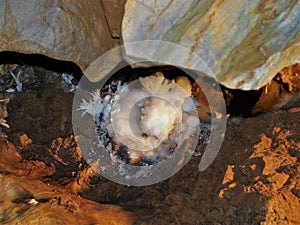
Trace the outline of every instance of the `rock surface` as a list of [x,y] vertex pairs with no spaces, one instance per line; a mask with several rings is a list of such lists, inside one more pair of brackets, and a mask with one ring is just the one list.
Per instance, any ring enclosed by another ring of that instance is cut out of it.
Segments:
[[172,59],[176,64],[186,68],[196,69],[216,78],[218,82],[230,88],[238,88],[246,90],[258,89],[268,83],[283,67],[294,64],[300,60],[300,13],[300,1],[292,1],[278,2],[258,0],[252,1],[242,0],[238,2],[234,0],[202,1],[189,1],[186,5],[178,0],[158,1],[136,0],[127,0],[125,8],[125,12],[122,24],[122,37],[125,44],[136,41],[151,40],[159,40],[176,43],[186,48],[192,53],[196,54],[204,61],[199,63],[194,60],[191,54],[183,54],[183,51],[155,43],[138,47],[126,46],[125,51],[128,59],[140,59],[144,58],[156,61],[160,59]]
[[33,178],[40,178],[44,176],[52,175],[55,170],[52,166],[52,172],[49,171],[50,167],[47,167],[42,161],[29,161],[25,160],[21,162],[22,158],[13,144],[3,137],[0,137],[0,186],[1,190],[0,197],[0,223],[3,224],[90,224],[101,224],[105,225],[118,224],[124,224],[122,225],[132,224],[134,217],[132,213],[124,211],[121,207],[107,204],[103,205],[83,199],[72,193],[67,189],[57,186],[43,183],[39,180]]
[[56,59],[75,62],[91,80],[99,80],[110,72],[123,59],[120,54],[121,48],[115,51],[113,55],[103,59],[94,66],[90,71],[85,71],[97,58],[116,46],[121,45],[121,23],[124,12],[124,18],[122,24],[122,38],[125,44],[136,41],[151,40],[160,40],[175,43],[186,48],[186,52],[195,53],[203,60],[199,63],[189,54],[185,54],[180,50],[167,48],[160,45],[140,46],[127,46],[124,52],[128,60],[145,58],[155,60],[165,58],[175,61],[176,65],[188,68],[196,69],[216,78],[218,82],[230,88],[238,88],[246,90],[258,89],[266,84],[283,68],[299,61],[300,41],[300,14],[300,1],[287,1],[281,4],[268,1],[257,0],[251,2],[244,0],[237,2],[233,0],[219,1],[191,1],[183,6],[179,0],[157,1],[135,0],[128,0],[124,11],[125,0],[79,1],[71,0],[63,1],[49,0],[22,2],[15,0],[2,0],[0,6],[0,52],[9,51],[30,54],[41,54]]
[[108,0],[110,1],[86,1],[70,0],[64,1],[50,0],[34,1],[1,0],[0,9],[0,36],[1,42],[0,47],[0,51],[8,51],[32,54],[42,54],[55,59],[75,62],[82,70],[99,56],[110,49],[117,43],[119,43],[121,18],[124,1]]
[[300,106],[300,63],[298,63],[283,69],[278,73],[272,81],[262,88],[262,93],[255,105],[251,110],[253,114],[260,112],[265,112],[271,110],[285,108],[295,107]]

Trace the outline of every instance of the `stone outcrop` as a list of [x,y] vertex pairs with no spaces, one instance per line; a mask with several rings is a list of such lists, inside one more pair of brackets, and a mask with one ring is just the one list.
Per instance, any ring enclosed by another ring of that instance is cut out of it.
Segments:
[[[123,57],[130,62],[134,59],[146,59],[150,60],[169,59],[177,65],[185,68],[198,70],[215,78],[220,83],[230,88],[238,88],[246,90],[258,89],[266,84],[283,68],[300,61],[300,13],[300,1],[294,1],[276,2],[259,0],[249,1],[220,0],[214,1],[205,0],[199,1],[193,0],[184,4],[178,0],[159,1],[133,0],[128,0],[125,6],[125,0],[108,0],[94,1],[72,0],[61,1],[53,0],[30,1],[2,0],[0,6],[0,52],[7,51],[31,54],[40,54],[57,59],[76,63],[91,80],[99,80],[105,76],[122,61]],[[118,48],[113,54],[103,58],[95,63],[95,60],[114,47],[121,45],[143,40],[158,40],[173,43],[183,47],[174,49],[170,45],[152,44],[136,46],[126,45],[122,57],[120,53],[124,49]],[[195,60],[195,56],[200,56],[200,62]],[[95,66],[86,71],[89,65]],[[142,63],[138,66],[150,66]]]
[[204,1],[189,1],[184,4],[178,0],[158,1],[136,0],[127,0],[125,8],[125,12],[122,24],[122,35],[124,43],[147,40],[160,40],[175,43],[186,48],[190,53],[194,53],[200,57],[202,62],[195,61],[191,55],[179,49],[174,50],[171,46],[160,45],[156,43],[146,46],[137,47],[125,46],[126,56],[130,59],[140,59],[144,58],[156,61],[162,59],[172,59],[177,65],[198,70],[216,78],[218,82],[230,88],[238,88],[246,90],[260,88],[266,84],[284,67],[295,63],[300,60],[300,13],[300,1],[289,1],[279,2],[259,0],[251,1],[244,0],[238,1],[232,0]]
[[0,51],[10,51],[31,54],[42,54],[55,59],[75,62],[83,70],[93,61],[99,56],[110,49],[119,42],[120,32],[120,27],[124,2],[123,0],[94,1],[70,0],[65,1],[47,0],[20,1],[16,0],[2,0],[0,6]]

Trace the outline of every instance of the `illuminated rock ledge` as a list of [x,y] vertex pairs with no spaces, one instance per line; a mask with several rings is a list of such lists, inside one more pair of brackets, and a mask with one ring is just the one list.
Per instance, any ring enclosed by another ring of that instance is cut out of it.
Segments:
[[242,1],[228,0],[222,1],[196,0],[185,2],[173,0],[164,1],[128,0],[125,6],[125,13],[122,26],[123,43],[145,40],[161,40],[176,43],[183,46],[199,56],[204,61],[203,65],[194,65],[187,55],[183,56],[180,52],[173,51],[159,47],[135,49],[126,48],[126,56],[137,58],[141,55],[146,58],[155,59],[172,57],[176,56],[176,62],[186,68],[197,68],[209,75],[215,77],[218,82],[230,88],[237,88],[246,90],[258,89],[268,83],[283,67],[294,64],[300,60],[300,13],[300,1],[290,1],[278,2],[257,0],[253,1],[241,0]]

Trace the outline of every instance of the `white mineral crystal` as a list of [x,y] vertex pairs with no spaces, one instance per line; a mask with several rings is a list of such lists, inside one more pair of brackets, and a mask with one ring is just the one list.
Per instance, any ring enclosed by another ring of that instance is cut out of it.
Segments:
[[88,102],[84,99],[82,99],[82,101],[80,105],[78,110],[83,110],[82,116],[83,116],[87,113],[94,117],[96,124],[100,124],[99,118],[100,114],[103,110],[104,105],[103,104],[103,100],[100,95],[100,91],[98,88],[97,90],[91,93],[92,99],[89,99]]
[[176,122],[178,112],[174,108],[174,107],[167,102],[161,99],[157,98],[151,98],[151,100],[145,101],[144,105],[142,109],[142,114],[140,122],[141,131],[145,134],[149,136],[155,136],[160,142],[168,138],[168,134],[172,131]]
[[[22,72],[22,69],[18,69],[16,76],[12,71],[9,71],[10,74],[13,78],[16,84],[16,88],[17,92],[22,92],[22,84],[20,80],[20,76]],[[12,89],[10,88],[8,89],[7,90],[8,93],[12,93]]]
[[35,199],[33,198],[29,200],[28,203],[30,205],[37,205],[39,202]]
[[0,125],[1,125],[7,128],[10,128],[9,125],[8,125],[6,120],[2,118],[0,118]]
[[[191,87],[191,85],[185,85],[188,79],[180,78],[180,85],[163,77],[149,76],[121,86],[121,82],[114,82],[116,91],[112,92],[111,86],[107,86],[108,92],[106,95],[101,97],[100,90],[97,90],[91,93],[92,98],[87,101],[83,99],[79,109],[83,111],[82,116],[86,113],[92,115],[95,120],[96,125],[100,127],[99,142],[99,146],[108,146],[106,135],[117,144],[126,146],[131,159],[135,160],[141,157],[146,157],[152,159],[169,154],[171,148],[175,147],[181,144],[183,140],[195,134],[199,125],[195,101],[190,95],[191,91],[186,87]],[[111,153],[111,143],[109,149]],[[185,88],[181,88],[184,84]]]
[[66,83],[69,85],[70,85],[69,93],[70,91],[70,93],[75,91],[78,87],[78,86],[73,84],[72,81],[74,78],[75,77],[71,74],[65,73],[63,73],[59,75],[61,76],[61,77],[65,82]]
[[[3,127],[9,128],[9,124],[8,126],[6,119],[4,118],[8,117],[7,109],[7,105],[9,102],[9,98],[5,98],[7,99],[0,99],[0,125],[5,126]],[[1,133],[1,129],[0,131]]]

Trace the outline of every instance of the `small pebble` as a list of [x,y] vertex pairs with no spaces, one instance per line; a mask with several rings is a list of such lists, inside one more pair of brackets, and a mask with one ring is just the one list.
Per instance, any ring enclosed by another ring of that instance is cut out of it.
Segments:
[[30,205],[37,205],[39,202],[33,198],[34,199],[30,199],[27,203]]
[[300,112],[300,107],[292,107],[294,108],[290,108],[288,111],[289,113],[293,113]]

